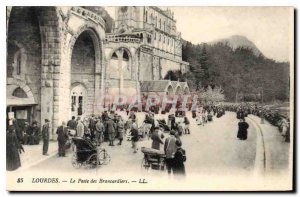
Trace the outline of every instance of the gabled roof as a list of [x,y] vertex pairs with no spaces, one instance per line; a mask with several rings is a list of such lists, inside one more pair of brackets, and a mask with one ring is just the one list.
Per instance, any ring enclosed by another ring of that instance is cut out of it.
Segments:
[[142,81],[141,84],[141,92],[165,92],[168,86],[171,85],[170,81],[168,80],[154,80],[152,81]]

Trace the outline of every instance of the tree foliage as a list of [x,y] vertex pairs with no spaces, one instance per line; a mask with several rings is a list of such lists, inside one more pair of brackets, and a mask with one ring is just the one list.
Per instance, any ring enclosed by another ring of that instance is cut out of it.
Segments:
[[202,87],[199,91],[199,97],[201,101],[208,102],[220,102],[225,100],[225,97],[224,92],[221,87],[217,86],[216,85],[213,89],[210,85],[206,88]]
[[243,100],[251,101],[260,100],[263,94],[263,101],[285,100],[289,99],[289,62],[277,62],[262,55],[255,55],[250,48],[239,47],[234,50],[225,43],[217,43],[213,45],[204,44],[198,45],[194,45],[189,42],[185,42],[183,46],[183,60],[190,62],[190,71],[184,74],[186,78],[191,90],[201,90],[201,87],[208,88],[209,85],[213,90],[215,86],[223,88],[226,101],[235,101],[237,96],[243,95]]

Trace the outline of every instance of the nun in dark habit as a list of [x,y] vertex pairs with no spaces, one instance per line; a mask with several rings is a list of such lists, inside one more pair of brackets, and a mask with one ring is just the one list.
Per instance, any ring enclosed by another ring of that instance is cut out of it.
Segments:
[[21,166],[20,156],[19,154],[22,150],[24,153],[24,150],[20,143],[19,142],[16,135],[14,126],[12,125],[10,125],[6,136],[6,168],[8,171],[12,171],[15,170]]
[[238,124],[238,129],[237,138],[239,138],[241,140],[246,140],[247,138],[248,131],[246,130],[249,128],[249,124],[246,122],[244,118],[242,118]]

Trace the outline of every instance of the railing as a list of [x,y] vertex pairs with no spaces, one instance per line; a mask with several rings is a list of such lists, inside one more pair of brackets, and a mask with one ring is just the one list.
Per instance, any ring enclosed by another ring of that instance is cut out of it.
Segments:
[[136,38],[128,36],[122,37],[114,35],[106,35],[105,40],[107,42],[120,42],[135,43],[141,43],[142,41],[142,39],[138,38]]
[[102,17],[95,13],[89,10],[85,9],[81,7],[77,7],[73,6],[71,9],[73,12],[74,13],[84,18],[89,19],[96,22],[97,23],[99,23],[104,29],[105,27],[105,22],[102,18]]

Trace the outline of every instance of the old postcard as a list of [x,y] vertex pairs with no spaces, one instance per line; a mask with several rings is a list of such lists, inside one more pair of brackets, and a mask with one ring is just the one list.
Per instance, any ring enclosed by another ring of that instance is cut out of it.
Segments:
[[294,131],[294,7],[184,7],[130,6],[111,7],[95,6],[6,6],[6,13],[6,157],[6,190],[11,191],[289,191],[293,190]]

